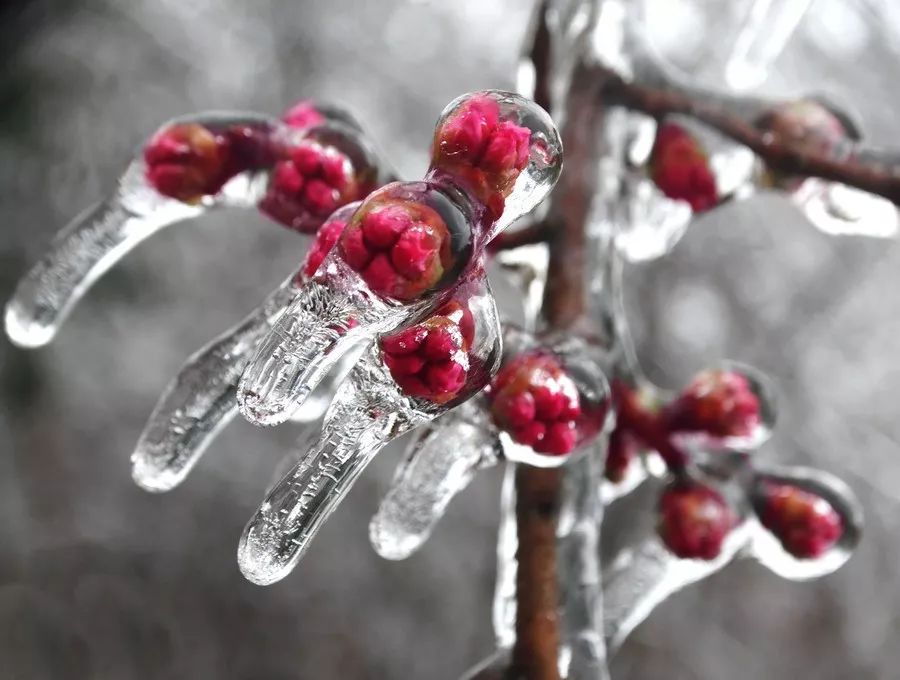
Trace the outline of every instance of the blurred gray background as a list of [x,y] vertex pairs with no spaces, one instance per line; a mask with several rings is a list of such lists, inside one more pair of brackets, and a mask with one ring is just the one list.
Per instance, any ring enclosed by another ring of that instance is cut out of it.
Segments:
[[[239,421],[229,428],[183,486],[167,496],[150,496],[131,483],[128,455],[157,396],[188,354],[245,314],[294,267],[304,248],[299,238],[255,216],[218,214],[153,238],[99,283],[79,307],[53,346],[27,353],[0,339],[0,679],[103,679],[292,680],[318,678],[452,679],[493,649],[490,621],[499,474],[484,474],[456,503],[425,550],[405,563],[382,562],[367,545],[367,523],[398,459],[395,449],[377,458],[291,578],[263,590],[244,581],[235,564],[236,540],[297,429],[261,430]],[[764,455],[786,461],[813,462],[845,477],[865,503],[868,530],[858,552],[842,571],[817,583],[789,584],[753,564],[738,564],[669,600],[633,635],[613,664],[614,678],[698,680],[888,679],[900,677],[900,458],[896,392],[900,384],[900,265],[893,242],[820,235],[783,199],[763,196],[700,219],[669,258],[629,270],[629,304],[643,359],[654,378],[675,385],[705,364],[726,356],[750,362],[773,374],[781,395],[781,426]],[[343,104],[359,116],[406,177],[422,173],[433,123],[443,105],[462,92],[483,87],[510,87],[531,2],[407,2],[184,0],[12,0],[0,12],[0,298],[8,298],[13,285],[66,220],[105,192],[142,139],[169,116],[213,107],[279,111],[294,99],[310,96]],[[817,0],[765,86],[774,95],[824,90],[856,107],[872,140],[897,145],[899,5],[892,0]],[[716,2],[666,2],[668,13],[659,38],[670,45],[676,28],[701,43],[716,35]]]

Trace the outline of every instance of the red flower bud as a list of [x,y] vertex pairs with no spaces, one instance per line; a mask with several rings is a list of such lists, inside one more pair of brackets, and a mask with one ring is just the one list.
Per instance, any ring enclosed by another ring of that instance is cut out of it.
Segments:
[[733,370],[712,370],[701,372],[665,410],[666,423],[672,431],[704,432],[715,437],[738,437],[750,435],[761,422],[761,408],[759,399],[746,376]]
[[303,129],[315,126],[325,122],[325,117],[318,110],[312,101],[308,100],[300,100],[290,107],[282,116],[282,120],[288,125],[295,128]]
[[173,125],[158,132],[150,141],[144,149],[147,182],[161,194],[186,203],[195,203],[205,196],[216,194],[230,177],[228,173],[228,153],[227,142],[200,124],[186,123]]
[[399,200],[378,204],[363,212],[348,227],[340,245],[342,256],[349,266],[360,273],[363,279],[374,292],[401,300],[410,300],[435,287],[451,264],[449,232],[443,220],[435,210],[422,204]]
[[763,495],[760,519],[763,525],[777,537],[786,551],[799,559],[813,559],[821,556],[834,546],[843,534],[844,526],[842,518],[829,502],[818,495],[789,484],[766,484],[763,488]]
[[659,128],[650,159],[649,168],[652,180],[667,197],[688,202],[696,213],[714,207],[718,202],[718,195],[715,178],[710,167],[707,155],[697,140],[683,128],[673,123],[665,123]]
[[676,482],[667,487],[660,497],[657,531],[664,544],[675,555],[679,558],[713,560],[720,554],[724,540],[735,524],[735,517],[722,495],[711,487],[695,482]]
[[502,213],[506,197],[510,194],[519,175],[528,165],[532,131],[509,120],[501,120],[499,103],[489,96],[481,95],[468,100],[449,116],[437,130],[434,145],[433,165],[450,173],[466,183],[495,219]]
[[326,147],[307,139],[288,151],[289,158],[276,164],[271,176],[267,192],[260,204],[260,209],[270,217],[290,228],[306,233],[318,228],[322,221],[338,207],[361,197],[362,189],[354,178],[351,163],[345,155],[331,147]]
[[462,107],[457,114],[447,121],[441,130],[440,145],[442,154],[460,159],[471,164],[477,164],[489,142],[491,134],[499,123],[499,106],[495,100],[486,96],[473,98]]
[[382,358],[396,383],[407,395],[424,399],[440,404],[450,401],[462,390],[468,377],[469,363],[467,353],[469,344],[465,339],[459,325],[443,313],[444,309],[421,323],[385,337],[381,341]]
[[301,268],[301,274],[307,278],[312,277],[325,258],[337,242],[346,224],[343,220],[335,220],[324,223],[320,228],[316,234],[315,238],[308,251],[303,265]]
[[496,427],[509,433],[513,441],[532,447],[536,452],[552,455],[564,455],[574,451],[578,442],[578,420],[582,412],[577,386],[558,361],[551,355],[540,353],[531,353],[515,358],[500,370],[490,387],[491,415]]

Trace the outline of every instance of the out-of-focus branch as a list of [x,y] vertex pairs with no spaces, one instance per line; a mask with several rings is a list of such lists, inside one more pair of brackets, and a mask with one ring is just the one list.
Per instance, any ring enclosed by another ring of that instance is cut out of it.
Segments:
[[601,91],[602,105],[618,105],[659,118],[673,113],[693,118],[752,150],[771,169],[785,174],[819,178],[845,184],[885,198],[900,206],[900,168],[882,161],[878,157],[868,153],[851,154],[848,159],[838,160],[785,143],[776,136],[758,128],[752,122],[723,107],[719,101],[696,98],[687,91],[672,87],[660,88],[629,81],[605,66],[598,64],[593,66],[596,78],[604,83]]
[[539,221],[517,230],[504,232],[495,238],[488,246],[489,250],[493,252],[518,248],[523,246],[541,243],[545,243],[548,239],[551,229],[550,225],[545,221]]

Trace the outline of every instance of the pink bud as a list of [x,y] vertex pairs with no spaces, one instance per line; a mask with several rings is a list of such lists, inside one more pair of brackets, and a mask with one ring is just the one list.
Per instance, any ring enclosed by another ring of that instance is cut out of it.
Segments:
[[461,349],[461,338],[460,334],[453,334],[448,327],[438,327],[431,330],[428,335],[423,347],[424,355],[431,361],[438,361],[451,359],[455,353]]
[[678,482],[667,487],[660,497],[658,532],[664,543],[673,554],[681,558],[712,560],[720,554],[724,540],[734,526],[735,518],[731,510],[719,492],[712,488],[696,482]]
[[574,423],[570,422],[555,422],[549,425],[543,439],[535,449],[538,452],[553,455],[564,455],[569,453],[575,448],[576,442],[576,435]]
[[416,280],[428,271],[435,263],[438,258],[441,241],[430,227],[424,224],[417,224],[406,231],[399,239],[391,251],[391,261],[398,272],[408,279]]
[[366,242],[378,249],[385,249],[391,247],[398,239],[411,225],[412,221],[408,213],[399,206],[388,205],[374,210],[364,216],[361,226]]
[[382,339],[382,348],[391,354],[404,355],[417,351],[422,345],[429,334],[429,330],[426,326],[420,325],[416,325],[389,336]]
[[505,120],[492,134],[479,166],[488,172],[502,173],[512,170],[521,171],[527,165],[530,135],[530,130]]
[[342,221],[334,220],[336,221],[327,222],[319,229],[313,242],[307,254],[305,262],[302,268],[302,272],[307,277],[312,277],[325,258],[337,242],[344,228],[346,223]]
[[764,490],[765,495],[761,517],[762,524],[777,537],[786,551],[799,559],[813,559],[821,556],[833,547],[843,535],[844,527],[843,520],[830,503],[822,497],[789,484],[769,484]]
[[312,102],[308,100],[301,100],[290,107],[282,116],[282,120],[287,124],[292,127],[300,129],[308,128],[323,123],[325,119]]

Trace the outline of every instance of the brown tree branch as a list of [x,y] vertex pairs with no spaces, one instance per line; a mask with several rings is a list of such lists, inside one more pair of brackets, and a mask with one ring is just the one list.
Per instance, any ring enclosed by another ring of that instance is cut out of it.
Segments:
[[753,123],[725,109],[717,103],[693,97],[688,93],[675,88],[655,88],[628,81],[607,67],[595,65],[595,76],[604,83],[601,93],[604,105],[619,105],[659,118],[671,114],[679,114],[693,118],[752,150],[773,170],[786,174],[820,178],[841,183],[884,197],[896,205],[900,205],[900,171],[895,167],[864,154],[854,154],[850,159],[838,160],[823,155],[809,152],[784,143],[775,136],[756,127]]
[[[587,66],[579,65],[575,70],[566,104],[567,117],[561,134],[566,156],[564,170],[550,200],[548,211],[549,237],[549,263],[542,313],[547,331],[555,333],[573,330],[583,323],[587,307],[587,224],[597,180],[598,131],[603,119],[603,108],[596,104],[597,86]],[[529,680],[559,680],[558,661],[559,641],[559,596],[556,545],[556,533],[562,488],[562,472],[558,469],[544,469],[521,465],[516,472],[518,550],[516,638],[508,677]]]
[[488,249],[492,252],[515,249],[524,246],[547,242],[551,229],[547,222],[543,221],[539,221],[514,231],[507,231],[500,234],[488,245]]

